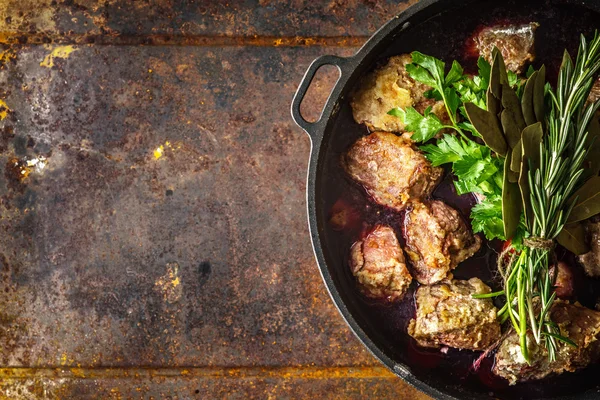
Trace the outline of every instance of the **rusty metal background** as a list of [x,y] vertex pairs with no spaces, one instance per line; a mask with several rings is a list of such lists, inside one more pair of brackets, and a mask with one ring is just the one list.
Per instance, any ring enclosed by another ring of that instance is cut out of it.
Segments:
[[[304,69],[313,58],[323,53],[352,54],[372,31],[408,4],[367,0],[336,0],[315,5],[312,1],[202,1],[0,0],[0,283],[0,399],[54,399],[357,398],[426,398],[381,367],[357,342],[338,315],[324,289],[314,261],[306,223],[304,190],[309,140],[289,119],[287,106]],[[306,105],[307,114],[318,115],[318,101],[327,95],[327,77],[315,86],[314,101]]]

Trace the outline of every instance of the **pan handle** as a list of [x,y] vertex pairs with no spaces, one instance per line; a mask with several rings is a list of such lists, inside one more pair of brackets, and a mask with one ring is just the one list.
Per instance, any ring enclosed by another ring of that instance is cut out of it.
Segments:
[[314,60],[307,70],[294,96],[291,107],[291,113],[295,123],[307,132],[311,138],[314,138],[318,131],[322,122],[323,110],[318,120],[314,122],[309,122],[304,119],[300,110],[300,106],[308,89],[310,86],[317,71],[324,65],[332,65],[337,67],[340,73],[340,76],[334,85],[332,91],[333,92],[340,81],[342,77],[344,69],[348,59],[346,58],[330,55],[324,55]]

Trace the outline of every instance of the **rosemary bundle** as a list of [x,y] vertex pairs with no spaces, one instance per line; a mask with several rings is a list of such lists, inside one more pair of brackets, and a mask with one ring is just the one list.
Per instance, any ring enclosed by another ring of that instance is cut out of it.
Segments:
[[520,182],[524,211],[524,222],[530,237],[523,242],[524,246],[514,249],[521,252],[512,258],[501,272],[504,278],[504,292],[507,302],[501,313],[501,317],[510,319],[520,338],[521,351],[525,359],[529,360],[527,339],[529,331],[537,344],[544,343],[551,361],[555,360],[559,341],[574,345],[568,338],[561,336],[559,328],[550,318],[550,311],[556,295],[554,289],[557,268],[553,268],[557,263],[554,256],[554,242],[569,220],[570,213],[580,199],[573,194],[585,184],[584,163],[593,143],[590,139],[589,128],[592,118],[600,106],[600,102],[586,104],[593,82],[594,76],[600,67],[600,39],[597,33],[589,44],[582,35],[577,58],[574,64],[568,53],[564,53],[555,92],[547,84],[545,92],[549,107],[545,120],[546,130],[540,126],[532,134],[522,133],[522,161]]

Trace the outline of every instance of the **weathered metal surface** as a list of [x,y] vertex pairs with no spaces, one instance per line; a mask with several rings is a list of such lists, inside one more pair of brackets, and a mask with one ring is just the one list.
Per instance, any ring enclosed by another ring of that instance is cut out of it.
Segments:
[[[131,9],[133,2],[40,2],[0,1],[0,42],[14,43],[0,55],[0,119],[0,168],[0,368],[0,398],[220,398],[229,393],[232,398],[331,397],[361,398],[365,396],[419,398],[416,392],[384,369],[361,346],[338,315],[324,289],[314,261],[306,225],[304,183],[310,141],[290,120],[287,106],[307,64],[321,53],[351,54],[356,48],[285,47],[271,44],[317,44],[289,39],[295,35],[329,35],[320,44],[358,45],[351,35],[364,35],[405,5],[350,1],[314,6],[302,1],[290,5],[283,2],[159,2],[151,7]],[[318,115],[317,101],[305,104],[306,115]],[[326,97],[327,86],[316,84],[315,97]],[[244,38],[210,40],[211,35],[240,35]],[[110,46],[96,43],[155,44],[151,46]],[[22,44],[55,39],[69,44]],[[189,46],[156,46],[160,41]],[[277,43],[277,34],[288,39]]]
[[130,370],[127,376],[120,371],[115,373],[100,371],[88,378],[81,376],[87,372],[79,370],[69,374],[37,374],[35,378],[31,377],[19,380],[5,379],[0,383],[0,389],[7,398],[16,398],[36,400],[40,398],[61,399],[152,399],[160,400],[219,399],[373,399],[379,398],[425,400],[426,396],[414,389],[398,383],[398,378],[390,374],[382,367],[352,369],[308,369],[286,368],[268,371],[261,370],[253,371],[236,370],[214,371],[204,369],[166,370],[153,371],[143,370]]
[[[9,333],[15,343],[3,348],[0,357],[5,365],[186,365],[264,365],[320,363],[327,365],[356,365],[370,358],[354,356],[358,347],[331,307],[319,306],[329,303],[314,266],[304,215],[304,181],[308,139],[291,125],[281,99],[288,99],[298,72],[283,65],[306,64],[317,52],[266,48],[209,50],[200,48],[83,46],[76,48],[65,58],[55,58],[52,69],[39,64],[57,49],[38,47],[22,49],[0,74],[0,85],[7,91],[6,102],[12,111],[3,122],[7,148],[0,157],[2,205],[2,261],[5,274],[5,319],[22,331]],[[313,354],[308,348],[317,344],[322,351]]]
[[94,35],[110,36],[119,35],[129,36],[148,35],[201,36],[252,36],[271,37],[368,36],[391,17],[407,7],[409,1],[347,0],[330,0],[318,2],[307,0],[279,1],[275,0],[245,0],[221,1],[217,0],[141,1],[119,0],[3,0],[0,5],[0,15],[6,16],[0,20],[0,32],[9,33],[41,34]]

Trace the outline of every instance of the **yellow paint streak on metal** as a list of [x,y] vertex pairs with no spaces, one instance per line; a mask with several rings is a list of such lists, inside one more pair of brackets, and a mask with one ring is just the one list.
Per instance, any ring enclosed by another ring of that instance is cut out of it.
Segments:
[[165,146],[161,145],[155,149],[153,153],[154,157],[156,160],[160,159],[163,155],[164,151],[164,147]]
[[55,45],[87,45],[91,42],[95,45],[118,45],[133,46],[137,45],[152,46],[192,46],[215,47],[243,46],[260,47],[309,47],[313,46],[336,47],[359,47],[370,37],[366,36],[287,36],[283,37],[267,36],[231,36],[217,35],[213,36],[195,35],[175,35],[161,34],[139,35],[118,35],[114,36],[108,35],[80,34],[62,35],[38,33],[25,34],[17,34],[9,32],[0,32],[0,45],[40,45],[49,42]]
[[4,100],[0,99],[0,121],[4,120],[7,117],[10,110],[10,109]]
[[9,48],[0,52],[0,66],[2,66],[9,62],[11,60],[16,58],[16,52],[13,48]]
[[[54,66],[54,60],[58,58],[65,59],[69,57],[71,53],[79,49],[71,45],[66,45],[64,46],[60,46],[54,47],[50,54],[46,55],[46,56],[40,64],[40,66],[50,68]],[[47,48],[52,48],[51,46]]]
[[170,141],[166,141],[165,143],[158,146],[153,152],[154,159],[157,160],[161,158],[165,155],[165,152],[167,149],[173,151],[181,149],[183,147],[182,143],[176,141],[173,145]]
[[309,366],[305,367],[251,367],[229,368],[207,367],[157,368],[65,368],[61,367],[51,368],[0,368],[0,380],[15,380],[53,378],[70,379],[104,379],[127,378],[132,377],[137,379],[146,377],[185,378],[270,378],[293,379],[342,379],[395,378],[394,374],[384,367],[316,367]]

